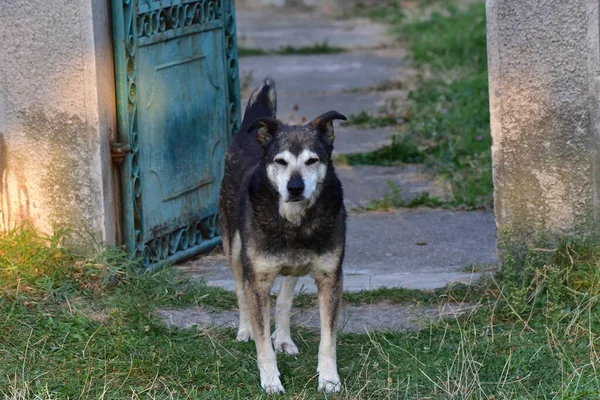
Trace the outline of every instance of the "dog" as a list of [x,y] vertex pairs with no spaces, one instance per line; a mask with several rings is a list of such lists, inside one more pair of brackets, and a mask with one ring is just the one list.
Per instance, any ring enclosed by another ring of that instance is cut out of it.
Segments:
[[[227,151],[219,203],[223,246],[235,280],[239,312],[238,341],[255,340],[261,385],[267,393],[283,393],[284,389],[280,381],[272,339],[276,351],[288,354],[298,354],[298,348],[291,339],[290,320],[294,288],[300,276],[310,274],[316,281],[320,314],[321,337],[318,355],[318,389],[327,392],[339,392],[341,387],[336,360],[336,333],[342,294],[342,264],[345,250],[346,216],[341,182],[336,175],[332,161],[334,137],[333,120],[347,120],[344,116],[335,111],[329,111],[307,124],[300,126],[287,125],[276,119],[277,100],[275,82],[268,76],[250,96],[239,133]],[[270,290],[277,275],[283,275],[276,305],[274,334],[270,335]]]

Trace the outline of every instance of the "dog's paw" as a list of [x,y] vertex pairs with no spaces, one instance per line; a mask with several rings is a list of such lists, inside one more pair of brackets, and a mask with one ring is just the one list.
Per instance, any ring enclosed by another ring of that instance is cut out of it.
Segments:
[[285,391],[278,376],[279,374],[278,372],[274,374],[261,374],[261,385],[267,394],[273,394],[284,393]]
[[337,375],[330,377],[325,377],[320,374],[318,381],[318,390],[322,390],[326,392],[326,393],[330,393],[334,392],[335,393],[340,392],[341,388],[341,383],[339,378]]
[[247,342],[253,338],[252,330],[250,329],[239,329],[237,335],[236,340],[240,342]]
[[263,388],[267,394],[281,394],[285,393],[285,391],[281,383],[276,384],[262,385]]
[[296,355],[300,352],[299,351],[297,347],[291,339],[283,339],[279,340],[278,338],[275,338],[274,345],[276,353],[277,352],[281,352],[285,354],[292,355]]

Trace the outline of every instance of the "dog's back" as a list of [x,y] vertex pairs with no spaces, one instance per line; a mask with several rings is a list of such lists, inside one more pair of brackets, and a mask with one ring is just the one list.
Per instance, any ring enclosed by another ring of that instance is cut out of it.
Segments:
[[254,90],[248,101],[239,133],[226,153],[224,178],[221,185],[220,204],[221,228],[226,255],[232,238],[235,222],[235,210],[238,192],[246,175],[254,169],[260,160],[261,149],[256,139],[256,129],[252,132],[247,132],[252,122],[260,118],[275,118],[277,106],[275,81],[267,76],[261,86]]

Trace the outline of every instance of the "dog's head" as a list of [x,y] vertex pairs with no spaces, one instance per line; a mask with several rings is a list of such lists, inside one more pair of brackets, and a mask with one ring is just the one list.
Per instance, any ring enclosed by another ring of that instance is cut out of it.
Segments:
[[278,191],[283,202],[290,203],[308,201],[318,193],[318,187],[325,179],[328,167],[331,162],[334,138],[333,120],[337,119],[346,120],[346,117],[335,111],[329,111],[304,126],[290,126],[271,118],[261,118],[253,122],[248,130],[251,131],[257,129],[256,138],[263,151],[263,160],[269,180]]

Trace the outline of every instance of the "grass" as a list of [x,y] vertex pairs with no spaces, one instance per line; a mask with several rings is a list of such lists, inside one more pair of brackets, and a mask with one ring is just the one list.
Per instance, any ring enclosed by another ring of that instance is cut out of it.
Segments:
[[363,111],[358,114],[351,114],[348,118],[348,120],[342,123],[342,126],[354,126],[362,128],[373,128],[397,125],[399,121],[398,117],[391,113],[378,115],[373,115],[365,111]]
[[[224,292],[184,281],[171,269],[145,274],[135,273],[136,265],[115,248],[90,261],[70,255],[60,247],[60,235],[42,237],[30,229],[17,229],[0,236],[2,282],[0,286],[0,394],[6,399],[127,398],[172,399],[266,398],[259,388],[254,343],[236,343],[234,329],[179,329],[166,326],[153,314],[157,306],[196,305],[210,307],[229,306],[232,298],[220,300]],[[503,273],[474,287],[458,286],[428,293],[414,290],[383,289],[346,295],[344,300],[354,305],[383,301],[395,303],[432,304],[465,300],[478,304],[465,315],[436,323],[418,332],[396,332],[340,335],[338,339],[338,368],[345,385],[340,396],[331,398],[358,399],[509,399],[522,398],[595,399],[600,390],[599,364],[600,324],[600,246],[591,242],[568,241],[548,247],[547,243],[524,246],[521,254],[507,254]],[[306,399],[326,397],[316,391],[315,373],[319,334],[299,329],[293,335],[301,354],[296,357],[277,357],[287,393],[281,398]],[[56,277],[51,288],[38,282],[45,274]],[[506,233],[507,248],[514,248]]]
[[427,207],[432,208],[446,206],[452,206],[451,203],[441,200],[439,198],[430,196],[428,192],[425,192],[409,200],[402,197],[399,186],[394,181],[388,181],[387,183],[390,189],[382,198],[372,200],[365,205],[358,208],[357,211],[366,211],[385,210],[395,208],[404,208]]
[[404,20],[405,16],[401,3],[397,0],[386,0],[375,6],[371,5],[360,4],[356,5],[352,11],[347,17],[352,18],[362,17],[385,23],[394,24]]
[[[405,115],[401,115],[402,113],[395,99],[392,99],[380,108],[376,114],[373,114],[363,111],[357,114],[351,114],[346,121],[342,122],[341,126],[352,126],[364,129],[398,125],[404,123]],[[386,83],[371,89],[375,90],[386,90],[398,84],[395,83]]]
[[261,56],[282,55],[309,55],[342,53],[347,51],[347,49],[340,47],[331,46],[326,42],[307,46],[296,47],[288,45],[277,49],[269,50],[257,48],[244,48],[242,47],[238,48],[238,53],[239,57]]
[[[367,164],[390,165],[397,163],[427,163],[437,175],[449,183],[452,189],[453,198],[452,203],[467,208],[491,207],[493,186],[491,174],[491,137],[489,129],[489,113],[485,23],[485,6],[480,2],[463,11],[451,6],[446,13],[433,12],[428,20],[408,22],[399,19],[391,29],[410,45],[413,63],[419,69],[429,71],[428,77],[422,77],[418,88],[410,93],[411,109],[403,115],[398,135],[391,144],[373,152],[347,155],[348,163],[355,165]],[[368,120],[366,115],[361,115],[361,120],[353,120],[360,123]],[[380,123],[380,117],[373,117]]]

